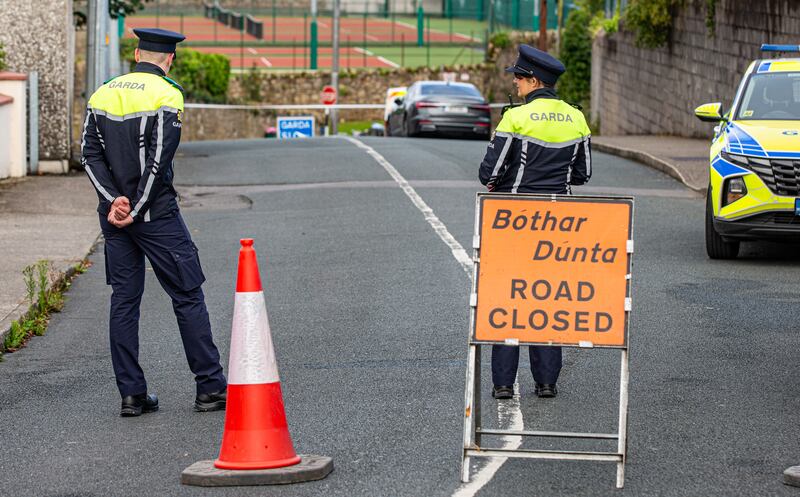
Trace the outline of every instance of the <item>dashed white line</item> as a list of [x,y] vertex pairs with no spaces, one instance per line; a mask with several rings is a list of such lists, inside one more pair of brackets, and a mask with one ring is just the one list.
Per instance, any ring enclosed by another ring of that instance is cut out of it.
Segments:
[[357,139],[350,137],[346,137],[347,140],[363,150],[379,163],[395,181],[410,199],[417,209],[421,211],[429,225],[432,227],[439,237],[450,249],[455,259],[462,267],[467,274],[471,276],[473,268],[473,264],[471,258],[457,240],[450,233],[447,228],[403,176],[397,170],[393,165],[374,149]]
[[378,41],[380,40],[376,37],[372,35],[366,34],[365,37],[370,40],[374,41]]
[[266,58],[265,57],[261,57],[260,60],[264,65],[268,67],[272,67],[272,63]]
[[[418,209],[443,242],[450,248],[453,256],[471,279],[473,264],[471,258],[457,240],[452,236],[444,225],[409,183],[390,162],[373,148],[352,137],[346,137],[347,140],[363,150],[379,163],[395,181]],[[489,482],[506,461],[505,457],[489,458],[487,464],[476,471],[469,483],[463,484],[451,497],[472,497]],[[524,430],[524,419],[520,408],[519,393],[510,401],[497,403],[499,425],[502,429],[513,430]],[[522,443],[522,436],[502,436],[504,449],[513,450],[518,449]],[[518,386],[515,390],[519,392]]]
[[251,54],[256,55],[257,53],[257,51],[251,47],[248,47],[247,49]]

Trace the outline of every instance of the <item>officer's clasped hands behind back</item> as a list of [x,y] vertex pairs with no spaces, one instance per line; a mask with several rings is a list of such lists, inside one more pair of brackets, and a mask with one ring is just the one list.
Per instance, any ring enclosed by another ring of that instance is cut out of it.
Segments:
[[[520,45],[517,62],[505,71],[513,74],[513,82],[519,97],[524,98],[525,103],[517,106],[511,104],[505,108],[479,169],[479,179],[491,192],[566,194],[571,193],[571,186],[585,184],[591,176],[590,130],[581,111],[558,98],[554,86],[565,69],[562,63],[547,53],[527,45]],[[556,385],[562,365],[561,347],[549,346],[529,346],[530,363],[535,383],[535,393],[540,397],[553,397],[557,395]],[[493,345],[492,352],[493,397],[499,399],[513,398],[519,358],[519,346]]]

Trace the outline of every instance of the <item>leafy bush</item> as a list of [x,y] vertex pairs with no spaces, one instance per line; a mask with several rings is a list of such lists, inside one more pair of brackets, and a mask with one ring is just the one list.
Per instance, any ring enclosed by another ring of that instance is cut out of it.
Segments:
[[230,60],[223,55],[202,53],[188,48],[178,50],[178,55],[174,66],[171,71],[170,76],[182,85],[186,91],[187,100],[216,103],[224,102],[226,98],[230,76]]
[[569,14],[563,31],[559,53],[562,61],[567,70],[559,80],[558,88],[559,96],[568,102],[580,105],[585,109],[589,109],[591,68],[592,34],[590,27],[597,24],[597,19],[603,19],[603,0],[579,0]]
[[7,66],[5,60],[6,54],[3,48],[3,44],[1,42],[0,45],[0,71],[4,71]]
[[512,43],[510,36],[505,32],[497,32],[492,35],[490,39],[491,45],[496,49],[504,49],[510,47]]
[[[231,72],[229,59],[223,55],[202,53],[189,48],[185,48],[177,50],[177,57],[171,70],[169,76],[183,86],[186,94],[186,100],[210,103],[221,103],[226,101],[229,81]],[[134,52],[137,45],[137,39],[122,39],[120,47],[121,57],[129,63],[131,70],[135,65]]]
[[676,9],[684,4],[684,0],[631,0],[626,10],[624,18],[626,27],[636,33],[636,45],[643,48],[657,48],[665,45],[668,41]]

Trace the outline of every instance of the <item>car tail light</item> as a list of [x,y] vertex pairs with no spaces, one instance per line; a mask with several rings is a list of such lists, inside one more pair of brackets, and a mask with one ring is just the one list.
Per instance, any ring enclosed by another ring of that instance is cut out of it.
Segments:
[[490,106],[487,104],[477,104],[473,105],[470,105],[470,108],[477,110],[488,111],[490,110]]
[[415,107],[419,109],[420,108],[426,108],[437,107],[440,105],[439,104],[431,102],[420,101],[415,103]]
[[725,186],[725,201],[724,205],[729,205],[743,197],[747,194],[747,189],[743,177],[736,177],[728,180]]
[[476,125],[474,126],[484,127],[488,127],[489,125],[489,123],[479,122],[474,124]]

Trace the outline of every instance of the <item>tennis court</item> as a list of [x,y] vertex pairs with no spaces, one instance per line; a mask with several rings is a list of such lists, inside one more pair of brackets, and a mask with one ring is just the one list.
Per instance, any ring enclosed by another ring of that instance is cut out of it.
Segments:
[[[131,29],[139,27],[157,27],[181,32],[187,36],[187,41],[193,43],[238,42],[243,37],[246,43],[263,42],[253,36],[205,17],[185,16],[133,16],[126,19],[126,36],[133,36]],[[340,18],[340,42],[367,45],[372,43],[383,44],[396,44],[403,43],[410,45],[417,43],[417,26],[404,20],[385,19],[365,16]],[[263,17],[257,19],[264,23],[264,42],[285,44],[298,43],[302,44],[310,38],[310,17]],[[480,38],[473,33],[446,32],[434,29],[424,29],[424,43],[442,44],[472,42],[479,42]],[[329,43],[332,38],[332,18],[320,17],[317,22],[318,28],[318,39],[321,44]]]
[[[253,67],[262,69],[306,70],[310,64],[309,48],[300,46],[296,47],[220,47],[204,46],[202,47],[193,47],[198,51],[225,55],[230,59],[232,69],[249,69]],[[341,69],[354,68],[397,68],[399,64],[369,51],[356,47],[340,47],[340,65]],[[318,68],[323,69],[332,67],[332,49],[328,47],[319,47],[318,52]]]

